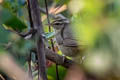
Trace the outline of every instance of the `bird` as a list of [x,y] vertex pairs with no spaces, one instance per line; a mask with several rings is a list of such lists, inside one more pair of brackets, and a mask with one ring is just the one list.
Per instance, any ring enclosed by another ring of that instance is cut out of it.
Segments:
[[69,19],[68,19],[62,15],[60,13],[59,15],[55,15],[54,20],[49,24],[54,28],[55,32],[55,35],[56,41],[60,49],[64,55],[69,57],[74,58],[76,57],[84,51],[84,46],[80,44],[78,44],[78,41],[75,37],[73,33],[73,29],[71,27]]

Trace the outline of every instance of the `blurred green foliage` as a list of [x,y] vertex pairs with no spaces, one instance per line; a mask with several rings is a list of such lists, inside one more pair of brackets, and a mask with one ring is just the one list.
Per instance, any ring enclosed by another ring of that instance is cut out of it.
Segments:
[[[120,39],[119,34],[120,30],[119,25],[120,25],[119,21],[120,13],[120,1],[118,0],[71,0],[68,6],[69,6],[69,9],[73,15],[71,19],[72,25],[73,30],[74,28],[74,32],[76,36],[80,43],[82,42],[85,45],[87,45],[88,50],[87,50],[85,55],[86,57],[85,61],[83,64],[86,69],[95,75],[110,78],[113,76],[116,76],[116,74],[119,74],[120,68],[118,68],[118,61],[120,58],[119,45],[120,47],[119,42],[118,40]],[[109,73],[109,77],[104,75],[108,75]],[[80,5],[77,5],[78,4]]]
[[2,24],[6,29],[7,27],[9,31],[9,28],[11,30],[15,30],[19,31],[17,30],[21,31],[26,28],[26,25],[15,16],[14,16],[9,12],[5,9],[0,11],[1,12],[0,17],[0,24]]
[[[53,79],[51,80],[56,80],[56,67],[57,66],[53,65],[52,66],[48,68],[47,73],[49,77],[50,75]],[[64,80],[65,75],[66,73],[66,69],[64,67],[58,66],[59,72],[59,76],[60,80]]]

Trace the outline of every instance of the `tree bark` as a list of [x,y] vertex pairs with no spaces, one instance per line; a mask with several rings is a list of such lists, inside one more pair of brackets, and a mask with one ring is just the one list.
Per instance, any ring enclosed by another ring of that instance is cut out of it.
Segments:
[[38,76],[39,80],[47,80],[46,70],[46,66],[45,53],[45,48],[43,39],[42,34],[44,33],[42,24],[41,19],[41,15],[40,17],[41,13],[39,9],[39,7],[38,0],[29,0],[31,13],[33,25],[33,27],[36,31],[37,30],[36,36],[37,50],[38,61],[39,69],[38,68],[39,72],[38,70],[39,74],[39,78]]

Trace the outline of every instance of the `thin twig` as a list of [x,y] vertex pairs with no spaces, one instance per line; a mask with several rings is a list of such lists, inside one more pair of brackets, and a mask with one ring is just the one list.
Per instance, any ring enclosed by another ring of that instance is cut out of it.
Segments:
[[[49,25],[50,23],[49,14],[48,9],[47,0],[45,0],[45,5],[46,9],[47,19],[49,30],[50,33],[51,31],[51,26]],[[57,80],[59,80],[59,79],[58,66],[56,63],[56,76]],[[53,44],[53,39],[50,39],[52,47],[52,49],[55,53],[54,42]]]
[[27,61],[28,59],[28,63],[29,71],[28,69],[29,75],[31,78],[33,80],[32,72],[31,59],[31,57],[32,53],[31,50],[27,57],[28,58]]
[[5,79],[0,73],[0,80],[3,79],[1,80],[5,80]]
[[30,23],[30,27],[33,28],[33,23],[31,13],[30,1],[28,0],[27,1],[27,5],[29,16]]

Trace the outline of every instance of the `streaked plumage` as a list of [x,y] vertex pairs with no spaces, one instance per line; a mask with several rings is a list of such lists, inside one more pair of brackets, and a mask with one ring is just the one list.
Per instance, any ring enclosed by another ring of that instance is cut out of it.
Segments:
[[80,44],[79,46],[76,39],[73,35],[73,32],[70,26],[70,21],[63,16],[61,15],[56,15],[55,19],[51,24],[55,30],[56,33],[55,38],[56,36],[56,40],[63,54],[70,57],[73,57],[77,55],[81,52],[83,51],[83,49]]

